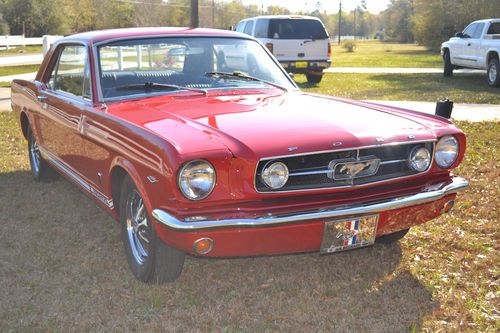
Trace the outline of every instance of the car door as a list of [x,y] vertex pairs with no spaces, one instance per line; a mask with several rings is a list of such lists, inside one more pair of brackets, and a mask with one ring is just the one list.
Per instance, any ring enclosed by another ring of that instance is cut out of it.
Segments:
[[85,147],[86,143],[83,135],[86,119],[85,110],[92,107],[90,87],[90,69],[87,46],[78,44],[68,44],[57,47],[58,59],[53,65],[38,98],[42,101],[43,116],[41,124],[44,141],[49,154],[48,158],[70,177],[86,184],[90,180],[88,176],[90,165]]
[[463,32],[463,36],[459,38],[450,45],[450,54],[452,59],[452,63],[455,65],[465,66],[469,66],[470,62],[468,58],[467,51],[467,46],[469,43],[470,39],[474,32],[477,26],[477,23],[473,23],[466,27]]
[[465,47],[466,63],[469,67],[482,68],[480,67],[485,66],[483,56],[487,51],[485,49],[483,53],[481,39],[485,27],[485,23],[477,23],[475,28],[469,38]]

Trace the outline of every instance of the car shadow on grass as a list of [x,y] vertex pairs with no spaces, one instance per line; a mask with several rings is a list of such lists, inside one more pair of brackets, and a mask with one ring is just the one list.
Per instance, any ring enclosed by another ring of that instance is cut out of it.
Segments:
[[143,284],[134,279],[128,269],[120,240],[118,224],[71,184],[61,178],[48,183],[35,183],[27,170],[0,174],[0,235],[3,239],[0,243],[0,330],[107,331],[111,330],[226,331],[357,331],[400,332],[419,327],[424,317],[434,311],[439,305],[431,299],[430,291],[408,271],[398,269],[404,255],[399,244],[382,245],[331,255],[308,254],[228,259],[210,259],[187,257],[184,272],[177,282],[160,286]]

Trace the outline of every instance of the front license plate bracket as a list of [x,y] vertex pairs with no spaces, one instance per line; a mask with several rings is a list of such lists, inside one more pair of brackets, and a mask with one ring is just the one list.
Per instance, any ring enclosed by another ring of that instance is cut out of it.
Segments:
[[375,237],[378,223],[378,215],[370,215],[368,216],[363,216],[327,221],[324,224],[324,229],[320,251],[321,254],[337,252],[373,245],[375,241]]

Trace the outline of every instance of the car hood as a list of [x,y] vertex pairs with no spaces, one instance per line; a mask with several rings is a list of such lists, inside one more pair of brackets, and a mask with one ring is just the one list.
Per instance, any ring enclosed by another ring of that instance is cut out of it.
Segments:
[[208,150],[220,149],[222,144],[236,156],[245,155],[250,158],[258,158],[336,149],[341,149],[420,140],[432,140],[436,138],[435,129],[449,125],[445,120],[415,112],[356,101],[309,94],[298,91],[284,93],[277,90],[210,94],[204,96],[191,93],[173,96],[168,95],[112,104],[108,106],[108,111],[124,119],[135,123],[163,137],[171,142],[181,151],[196,151],[202,154]]

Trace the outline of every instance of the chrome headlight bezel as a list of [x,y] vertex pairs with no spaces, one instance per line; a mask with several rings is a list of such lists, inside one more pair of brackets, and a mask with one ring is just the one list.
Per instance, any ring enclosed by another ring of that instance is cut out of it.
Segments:
[[[422,172],[426,171],[430,167],[432,160],[432,155],[430,151],[425,147],[421,146],[417,146],[412,149],[409,155],[408,160],[408,164],[410,168],[418,172]],[[416,156],[425,157],[425,159],[415,160]],[[423,165],[418,163],[421,162],[424,161]]]
[[[287,166],[283,162],[277,161],[273,160],[275,161],[270,161],[264,165],[261,172],[260,177],[263,183],[268,187],[274,190],[280,189],[281,188],[287,183],[289,175],[289,171]],[[281,169],[285,174],[277,185],[270,181],[270,171],[271,173],[273,168],[281,168]]]
[[[434,159],[435,159],[437,165],[441,168],[450,168],[456,161],[458,157],[459,151],[459,143],[455,136],[448,135],[440,138],[436,144],[435,153]],[[453,148],[449,151],[448,148]]]
[[[180,169],[177,176],[177,184],[180,191],[184,197],[192,201],[198,201],[207,198],[212,192],[216,184],[217,177],[215,169],[211,163],[206,160],[200,159],[198,160],[192,160],[185,163]],[[208,174],[210,179],[210,184],[208,184],[202,188],[193,186],[193,180],[196,174],[200,174],[199,170],[202,173]],[[196,192],[192,189],[198,190]],[[200,191],[202,193],[195,193]]]

